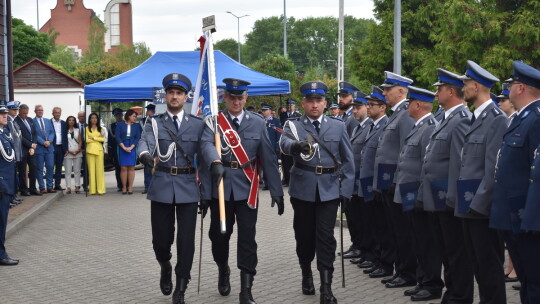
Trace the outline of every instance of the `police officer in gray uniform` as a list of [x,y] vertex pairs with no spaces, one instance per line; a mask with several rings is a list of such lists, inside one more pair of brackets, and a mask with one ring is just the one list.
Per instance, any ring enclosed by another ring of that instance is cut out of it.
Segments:
[[[8,124],[10,131],[11,136],[12,135],[13,139],[15,155],[16,163],[19,163],[22,159],[22,148],[21,131],[19,125],[15,123],[15,119],[18,113],[20,102],[16,101],[9,101],[6,106],[8,110]],[[13,199],[10,206],[14,206],[20,204],[22,201],[22,199],[17,197],[17,193],[13,194]],[[20,180],[17,176],[17,182]]]
[[365,208],[365,203],[359,193],[362,189],[359,189],[359,180],[361,153],[369,127],[372,121],[367,115],[367,95],[360,91],[353,92],[353,116],[359,123],[352,131],[350,139],[354,157],[355,169],[355,181],[351,203],[346,211],[347,225],[351,238],[352,245],[348,253],[344,253],[344,258],[350,258],[353,264],[357,264],[362,263],[365,259],[362,255],[368,253],[370,249],[366,243],[363,234],[363,228],[364,222],[361,218],[367,216]]
[[191,81],[185,76],[176,72],[165,76],[162,84],[166,93],[167,111],[160,115],[153,117],[146,123],[144,132],[138,145],[139,157],[144,165],[155,170],[148,192],[147,197],[151,202],[151,213],[152,241],[155,255],[161,267],[161,274],[160,287],[163,294],[168,296],[172,291],[172,285],[171,246],[174,241],[175,216],[178,227],[177,244],[176,287],[173,294],[173,303],[181,304],[185,303],[184,296],[189,281],[195,246],[194,242],[197,212],[197,202],[210,198],[208,174],[200,170],[199,175],[202,185],[199,187],[194,166],[195,154],[201,157],[201,139],[205,126],[202,120],[185,112],[183,106],[188,97],[188,93],[191,89]]
[[495,185],[490,220],[490,227],[503,231],[505,241],[521,285],[521,303],[540,303],[540,262],[537,258],[540,251],[538,233],[540,229],[538,211],[538,179],[537,174],[538,158],[536,157],[539,152],[537,148],[540,143],[540,81],[540,71],[520,61],[514,61],[513,66],[514,70],[511,78],[507,80],[506,85],[511,103],[515,106],[517,113],[504,135],[503,144],[498,154],[495,170]]
[[342,213],[346,208],[352,194],[354,179],[354,160],[348,135],[344,123],[339,120],[322,115],[327,104],[325,97],[328,87],[321,81],[306,82],[299,88],[304,97],[301,104],[306,114],[296,120],[288,120],[283,129],[291,136],[281,135],[280,146],[283,153],[294,156],[294,164],[291,170],[289,193],[294,211],[294,226],[296,242],[296,250],[302,272],[302,294],[315,295],[311,270],[311,262],[317,254],[317,268],[320,273],[321,281],[320,294],[320,304],[338,303],[331,290],[332,277],[334,269],[333,264],[335,259],[336,241],[333,234],[338,206],[342,203]]
[[[241,272],[241,290],[239,298],[241,304],[255,304],[251,291],[253,280],[256,273],[257,259],[257,244],[255,240],[258,209],[258,180],[257,165],[261,164],[272,199],[272,207],[277,203],[279,216],[284,212],[283,191],[277,165],[275,152],[269,139],[264,118],[258,114],[246,111],[244,107],[248,97],[248,87],[250,83],[239,79],[228,78],[223,80],[225,84],[225,98],[226,109],[220,113],[221,153],[220,159],[214,146],[214,131],[209,125],[205,130],[203,137],[205,158],[211,162],[212,177],[213,181],[212,201],[204,203],[210,205],[211,219],[209,235],[212,242],[212,253],[219,270],[218,285],[218,292],[225,297],[231,290],[229,279],[230,269],[228,265],[229,251],[229,243],[235,221],[237,222],[238,237],[237,250],[237,265]],[[221,234],[220,227],[217,185],[220,179],[221,172],[224,172],[223,179],[224,183],[226,226],[226,234]]]
[[[441,263],[437,260],[437,252],[439,252],[444,266],[444,279],[446,287],[442,303],[473,303],[473,276],[472,267],[464,247],[464,238],[461,226],[461,220],[453,215],[456,201],[455,191],[461,160],[461,151],[465,135],[470,125],[470,113],[463,100],[463,82],[458,74],[439,68],[437,68],[438,81],[433,85],[437,87],[436,97],[444,110],[444,117],[432,134],[427,148],[422,169],[422,183],[418,196],[419,205],[423,205],[424,210],[431,213],[433,221],[433,230],[438,246],[431,246],[429,250],[432,254],[428,263],[433,266]],[[440,278],[440,264],[437,269],[429,268],[423,271],[439,272]],[[412,295],[419,291],[422,285],[408,292]],[[436,276],[435,272],[427,275]]]
[[[374,171],[374,189],[381,193],[379,201],[384,204],[391,241],[387,243],[389,247],[382,247],[382,251],[396,252],[395,265],[396,272],[391,278],[382,280],[382,284],[391,283],[385,286],[391,288],[415,285],[415,275],[416,261],[405,256],[399,256],[400,252],[395,250],[398,248],[401,236],[410,235],[411,231],[408,231],[407,226],[399,227],[399,223],[404,221],[404,216],[400,205],[394,203],[395,181],[395,172],[400,151],[404,144],[406,136],[410,133],[415,121],[407,113],[408,102],[407,100],[408,86],[414,82],[410,79],[387,71],[385,73],[386,79],[383,85],[383,94],[386,98],[387,104],[391,107],[389,120],[383,130],[376,154]],[[384,272],[375,272],[370,275],[377,278],[392,275],[391,267]],[[397,282],[390,283],[398,278]]]
[[397,249],[410,255],[400,254],[408,258],[414,255],[418,262],[418,267],[416,273],[416,278],[418,290],[411,290],[405,295],[410,295],[413,301],[423,301],[440,298],[444,284],[441,279],[441,260],[439,255],[430,248],[435,241],[431,229],[431,222],[428,215],[421,206],[415,206],[421,179],[421,169],[426,149],[432,132],[438,124],[434,116],[431,112],[435,94],[426,90],[409,86],[409,105],[408,110],[409,114],[416,122],[411,132],[406,138],[405,144],[401,150],[396,173],[396,190],[394,198],[395,203],[401,204],[408,221],[400,224],[401,227],[408,225],[413,232],[411,235],[404,235],[406,239],[397,243],[403,247]]
[[16,193],[15,153],[14,148],[13,138],[8,127],[6,101],[0,101],[0,143],[1,147],[0,152],[0,266],[13,266],[18,264],[19,260],[11,258],[6,251],[5,245],[8,215],[9,211],[9,204],[12,200],[12,196]]
[[467,69],[464,76],[460,77],[464,82],[463,92],[466,101],[473,104],[475,108],[469,129],[465,135],[460,172],[457,184],[457,198],[455,215],[463,219],[463,229],[465,237],[465,246],[469,252],[479,290],[480,299],[481,303],[505,303],[506,301],[503,265],[504,261],[504,248],[502,236],[499,232],[489,227],[489,218],[493,199],[494,175],[497,152],[501,145],[503,136],[507,127],[507,117],[494,103],[490,97],[490,88],[500,80],[474,62],[469,60],[467,64]]
[[357,87],[347,82],[339,82],[339,90],[338,94],[339,102],[339,107],[340,111],[343,111],[343,115],[341,116],[341,120],[345,122],[346,128],[350,138],[353,129],[360,123],[354,117],[353,113],[352,104],[354,98],[353,95],[355,91],[361,91]]

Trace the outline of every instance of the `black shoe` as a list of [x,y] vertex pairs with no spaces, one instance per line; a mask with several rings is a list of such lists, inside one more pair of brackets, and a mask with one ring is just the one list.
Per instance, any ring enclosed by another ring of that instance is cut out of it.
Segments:
[[357,264],[357,265],[362,263],[366,260],[364,258],[360,257],[356,258],[351,258],[350,261],[352,264]]
[[58,185],[59,186],[55,186],[54,189],[54,190],[61,191],[65,190],[65,189]]
[[360,268],[371,268],[375,265],[374,262],[367,260],[359,264],[356,265]]
[[360,258],[361,254],[361,251],[359,249],[355,249],[347,253],[345,253],[343,254],[343,258],[346,259]]
[[22,202],[23,200],[23,199],[16,197],[14,197],[13,200],[14,201],[18,203]]
[[178,278],[177,276],[176,283],[176,287],[173,294],[172,301],[173,304],[185,304],[185,292],[187,288],[188,280],[183,278]]
[[321,284],[320,291],[321,292],[320,299],[320,303],[323,304],[337,304],[337,300],[333,295],[331,288],[332,278],[332,273],[329,273],[331,272],[327,270],[324,270],[320,271],[321,280]]
[[148,190],[146,187],[142,192],[142,194],[146,194],[148,191]]
[[398,277],[398,274],[396,273],[391,276],[391,277],[383,279],[381,281],[382,284],[385,284],[392,281]]
[[300,265],[302,272],[302,293],[305,295],[315,295],[315,290],[313,282],[312,272],[311,267],[311,263],[300,263]]
[[29,191],[31,195],[40,196],[42,196],[42,193],[36,189],[32,189]]
[[[343,252],[344,255],[347,254],[356,249],[357,248],[353,245],[351,245],[347,250]],[[342,254],[339,252],[338,251],[337,256],[339,256]]]
[[158,262],[161,267],[160,288],[163,294],[166,295],[170,295],[172,292],[173,287],[172,282],[172,266],[169,260],[166,262]]
[[416,285],[414,288],[410,289],[404,291],[404,296],[411,296],[417,293],[422,289],[420,285]]
[[230,281],[230,269],[227,263],[223,263],[225,264],[218,264],[219,275],[218,278],[218,290],[220,294],[220,295],[225,296],[229,295],[231,290]]
[[372,278],[379,278],[392,276],[392,271],[388,271],[388,270],[382,268],[378,268],[369,274],[369,277]]
[[512,289],[517,290],[519,290],[517,291],[521,290],[521,284],[514,284],[513,286],[512,284]]
[[416,294],[412,295],[411,296],[411,300],[414,301],[426,301],[434,299],[438,299],[441,298],[441,292],[437,293],[433,293],[425,289],[420,289]]
[[117,188],[117,192],[122,192],[122,188]]
[[253,275],[247,273],[241,272],[241,291],[239,295],[239,303],[242,304],[256,304],[256,303],[253,298],[251,291],[253,280]]
[[21,191],[20,194],[22,196],[31,196],[31,193],[27,190],[23,190],[25,191]]
[[0,266],[13,266],[18,265],[19,261],[20,260],[14,259],[13,259],[8,256],[9,257],[3,258],[5,259],[0,259]]
[[417,282],[413,281],[408,281],[398,276],[398,277],[393,280],[389,282],[385,283],[385,287],[388,288],[397,288],[415,286]]
[[376,270],[380,268],[378,266],[374,264],[371,268],[364,269],[363,272],[365,274],[370,274]]

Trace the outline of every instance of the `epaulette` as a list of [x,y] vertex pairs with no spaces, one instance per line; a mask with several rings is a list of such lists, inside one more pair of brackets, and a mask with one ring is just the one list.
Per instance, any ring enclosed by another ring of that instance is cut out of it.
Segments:
[[435,125],[436,123],[434,119],[432,118],[431,117],[428,121],[428,124],[431,125]]
[[534,112],[538,115],[540,115],[540,107],[535,107],[534,110]]
[[461,110],[463,111],[459,111],[459,114],[461,118],[468,118],[468,116],[465,110]]
[[329,118],[343,122],[344,121],[340,118],[335,117],[331,116],[326,116]]
[[255,112],[249,112],[249,111],[244,114],[246,115],[252,115],[256,117],[258,117],[262,119],[264,119],[264,117],[262,115]]
[[498,110],[500,109],[494,108],[492,110],[493,114],[495,117],[501,115],[502,113],[502,111]]
[[203,119],[199,117],[191,114],[189,114],[190,117],[200,120],[201,120]]

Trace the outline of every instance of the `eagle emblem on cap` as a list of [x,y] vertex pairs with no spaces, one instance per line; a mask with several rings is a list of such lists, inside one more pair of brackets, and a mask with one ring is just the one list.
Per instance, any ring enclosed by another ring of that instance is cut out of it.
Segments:
[[232,84],[233,84],[234,87],[237,87],[239,84],[238,80],[233,80]]
[[311,87],[314,91],[317,87],[317,83],[315,82],[314,82],[312,84],[311,82]]
[[174,80],[178,80],[179,78],[179,74],[175,73],[172,74],[172,79]]

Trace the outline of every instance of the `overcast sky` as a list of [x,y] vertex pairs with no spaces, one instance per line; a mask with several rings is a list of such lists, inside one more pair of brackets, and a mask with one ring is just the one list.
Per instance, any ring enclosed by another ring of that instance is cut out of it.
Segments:
[[[244,35],[251,30],[256,20],[267,17],[283,15],[284,0],[230,0],[226,1],[216,0],[132,0],[133,16],[133,28],[134,42],[145,42],[154,54],[157,51],[187,51],[194,50],[198,45],[196,41],[202,32],[202,18],[211,15],[215,15],[217,31],[214,35],[214,41],[229,38],[237,39],[237,19],[225,11],[230,11],[238,16],[249,15],[240,19],[240,31],[241,41],[244,42]],[[339,0],[287,0],[286,16],[301,19],[306,17],[331,16],[337,17],[339,13]],[[40,0],[22,1],[12,1],[12,16],[24,20],[26,24],[37,27],[37,6],[35,2],[39,2],[39,25],[42,26],[50,17],[50,11],[59,1],[63,6],[64,0]],[[373,18],[373,0],[345,0],[345,14],[360,18]],[[109,0],[85,0],[84,4],[86,8],[93,9],[103,21],[104,9]]]

